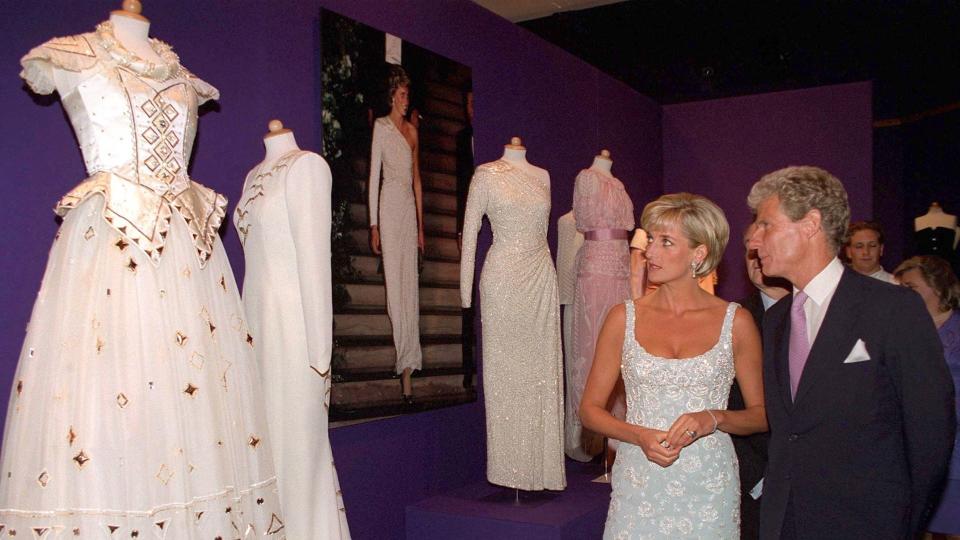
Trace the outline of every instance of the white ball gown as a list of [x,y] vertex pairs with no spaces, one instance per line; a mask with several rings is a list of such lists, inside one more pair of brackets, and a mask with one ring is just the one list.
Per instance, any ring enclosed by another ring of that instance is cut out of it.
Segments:
[[37,94],[58,93],[79,141],[89,176],[56,205],[63,222],[52,248],[19,360],[9,403],[0,466],[0,535],[33,538],[108,538],[225,539],[285,536],[253,355],[254,338],[249,335],[234,278],[216,231],[224,215],[226,199],[187,177],[186,169],[196,129],[198,103],[219,97],[216,89],[187,72],[166,43],[151,41],[162,63],[148,63],[127,50],[114,38],[110,23],[102,23],[95,32],[50,40],[24,56],[22,76]]

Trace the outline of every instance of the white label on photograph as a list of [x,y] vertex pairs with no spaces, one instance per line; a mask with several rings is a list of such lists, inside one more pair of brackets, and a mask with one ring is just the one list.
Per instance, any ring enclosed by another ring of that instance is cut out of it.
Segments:
[[385,36],[385,62],[398,65],[402,64],[402,41],[399,37],[386,33]]

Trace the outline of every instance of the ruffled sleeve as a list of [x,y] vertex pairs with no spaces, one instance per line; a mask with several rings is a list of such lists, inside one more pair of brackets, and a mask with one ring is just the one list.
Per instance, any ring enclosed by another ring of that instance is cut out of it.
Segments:
[[219,100],[220,95],[218,89],[197,77],[195,75],[184,68],[182,68],[184,73],[194,89],[198,97],[198,105],[201,105],[211,100]]
[[97,63],[97,56],[85,34],[52,39],[33,49],[21,59],[22,70],[20,75],[27,83],[33,92],[40,94],[51,94],[57,89],[53,75],[55,69],[77,72],[92,68]]

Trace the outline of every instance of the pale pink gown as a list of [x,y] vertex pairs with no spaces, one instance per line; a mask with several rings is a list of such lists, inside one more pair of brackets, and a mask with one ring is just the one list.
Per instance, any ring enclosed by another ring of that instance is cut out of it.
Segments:
[[601,240],[590,240],[590,230],[602,235],[607,230],[633,231],[635,224],[632,202],[619,179],[586,168],[576,177],[573,207],[578,232],[585,233],[587,238],[576,257],[576,283],[573,307],[572,357],[567,360],[568,379],[565,448],[566,454],[573,459],[586,461],[592,458],[582,447],[582,427],[578,412],[587,378],[592,365],[596,341],[609,308],[631,298],[629,241],[624,234],[623,239]]

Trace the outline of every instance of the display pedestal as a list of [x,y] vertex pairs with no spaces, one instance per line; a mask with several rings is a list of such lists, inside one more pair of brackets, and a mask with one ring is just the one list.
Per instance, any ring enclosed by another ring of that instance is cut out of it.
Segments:
[[610,485],[591,482],[601,470],[597,464],[582,464],[567,460],[567,489],[563,491],[521,492],[518,505],[515,499],[514,490],[480,482],[406,506],[406,538],[420,540],[475,539],[479,540],[500,539],[546,540],[599,538],[602,534],[610,498]]

